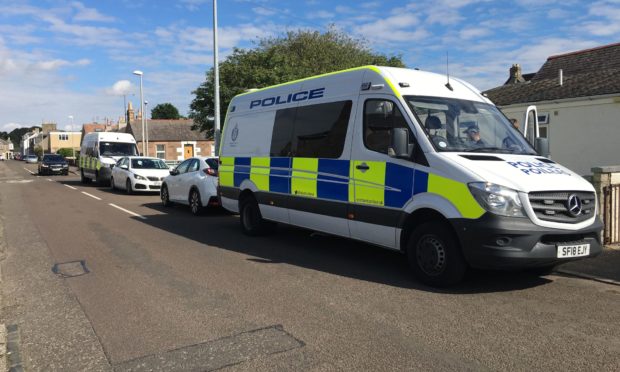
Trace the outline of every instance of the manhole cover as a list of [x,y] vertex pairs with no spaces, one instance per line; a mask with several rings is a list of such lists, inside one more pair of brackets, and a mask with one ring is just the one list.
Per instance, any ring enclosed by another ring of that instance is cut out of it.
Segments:
[[77,261],[73,261],[62,263],[58,263],[53,266],[52,271],[56,274],[64,278],[75,277],[87,274],[89,271],[86,266],[84,260],[79,260]]

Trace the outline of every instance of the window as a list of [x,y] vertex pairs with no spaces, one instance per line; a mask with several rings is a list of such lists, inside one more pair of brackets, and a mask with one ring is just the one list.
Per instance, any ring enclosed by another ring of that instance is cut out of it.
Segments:
[[157,144],[156,147],[156,157],[160,159],[165,159],[165,144]]
[[208,158],[210,159],[206,159],[205,161],[209,167],[216,170],[219,168],[219,164],[217,159],[213,158]]
[[[385,100],[372,99],[365,102],[364,111],[364,124],[363,133],[365,146],[370,150],[382,153],[387,154],[390,146],[391,136],[391,129],[396,128],[409,128],[399,108],[391,101]],[[409,139],[413,142],[413,135],[409,130]]]
[[342,101],[278,110],[277,112],[272,135],[271,156],[288,156],[314,158],[337,158],[341,156],[344,146],[352,105],[352,101]]
[[59,134],[58,137],[59,141],[66,141],[70,138],[68,138],[68,134]]
[[184,161],[176,167],[176,169],[180,175],[187,172],[189,166],[193,159],[189,159]]
[[190,164],[188,167],[188,172],[194,172],[199,170],[199,160],[197,159],[192,159]]

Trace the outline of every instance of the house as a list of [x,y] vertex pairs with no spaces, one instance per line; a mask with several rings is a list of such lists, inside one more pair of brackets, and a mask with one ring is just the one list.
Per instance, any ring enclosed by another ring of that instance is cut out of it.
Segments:
[[25,133],[22,137],[22,143],[21,147],[23,152],[22,155],[35,154],[35,148],[39,141],[37,140],[41,134],[39,128],[35,128],[32,132]]
[[138,146],[139,151],[143,153],[142,146],[143,140],[148,140],[148,149],[144,155],[153,156],[170,161],[179,161],[194,156],[211,156],[213,153],[213,140],[207,140],[204,133],[192,129],[193,124],[193,120],[189,119],[182,119],[178,120],[146,120],[148,138],[144,139],[141,122],[136,120],[131,120],[123,130],[124,132],[133,134]]
[[549,139],[550,152],[552,159],[582,175],[590,175],[592,167],[612,165],[620,165],[620,151],[618,151],[620,139],[620,43],[551,56],[535,74],[522,75],[520,65],[512,65],[509,78],[503,85],[484,92],[509,118],[517,118],[522,124],[527,106],[537,105],[540,128],[540,135]]
[[0,139],[0,155],[3,155],[3,159],[8,159],[12,158],[13,147],[13,143],[9,140],[6,140]]
[[72,149],[78,152],[80,151],[81,137],[81,132],[50,131],[47,135],[47,139],[45,147],[46,152],[53,153],[57,153],[58,150],[62,148],[67,148]]

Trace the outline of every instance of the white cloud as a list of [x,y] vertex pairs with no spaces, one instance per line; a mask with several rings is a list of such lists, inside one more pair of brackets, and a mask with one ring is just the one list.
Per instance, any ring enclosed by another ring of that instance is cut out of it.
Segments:
[[72,5],[77,11],[76,15],[73,17],[74,21],[86,21],[107,22],[111,22],[116,21],[114,17],[104,15],[100,13],[97,9],[93,8],[89,8],[85,6],[80,2],[73,2]]
[[354,27],[354,31],[367,39],[371,42],[390,41],[397,42],[414,41],[422,39],[428,36],[428,32],[420,27],[418,18],[413,13],[403,13],[374,21],[360,26]]
[[120,80],[116,82],[115,82],[111,88],[107,89],[107,93],[111,95],[126,95],[133,91],[134,90],[134,86],[132,84],[129,80]]
[[466,40],[475,38],[479,38],[487,35],[490,34],[490,30],[486,28],[477,27],[475,28],[468,28],[461,30],[459,34],[462,39],[466,39]]
[[6,132],[8,133],[18,128],[30,127],[32,125],[16,123],[10,122],[11,123],[1,124],[0,125],[0,131]]
[[308,19],[327,19],[334,18],[335,14],[331,12],[322,10],[323,11],[317,11],[308,13],[307,16]]
[[251,10],[255,13],[262,16],[271,16],[277,13],[276,12],[275,10],[263,7],[255,7]]

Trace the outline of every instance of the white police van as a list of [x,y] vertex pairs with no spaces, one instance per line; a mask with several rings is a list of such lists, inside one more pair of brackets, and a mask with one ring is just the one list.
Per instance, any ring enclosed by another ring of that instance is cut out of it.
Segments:
[[128,156],[138,156],[138,151],[135,139],[132,134],[127,133],[107,132],[93,132],[85,135],[82,142],[79,160],[79,165],[82,183],[89,183],[93,180],[100,184],[106,184],[110,182],[112,168],[121,157]]
[[[246,234],[255,235],[269,231],[276,222],[288,224],[363,241],[405,253],[416,276],[430,285],[448,285],[461,281],[467,268],[529,268],[543,272],[562,262],[598,255],[601,251],[600,233],[602,226],[598,214],[594,187],[578,175],[538,153],[495,106],[474,87],[460,80],[422,71],[385,67],[367,66],[292,82],[239,95],[232,100],[228,109],[221,143],[219,189],[222,205],[230,211],[240,213],[241,227]],[[526,121],[526,132],[532,137],[537,134],[537,122]],[[546,142],[531,138],[543,148]]]

